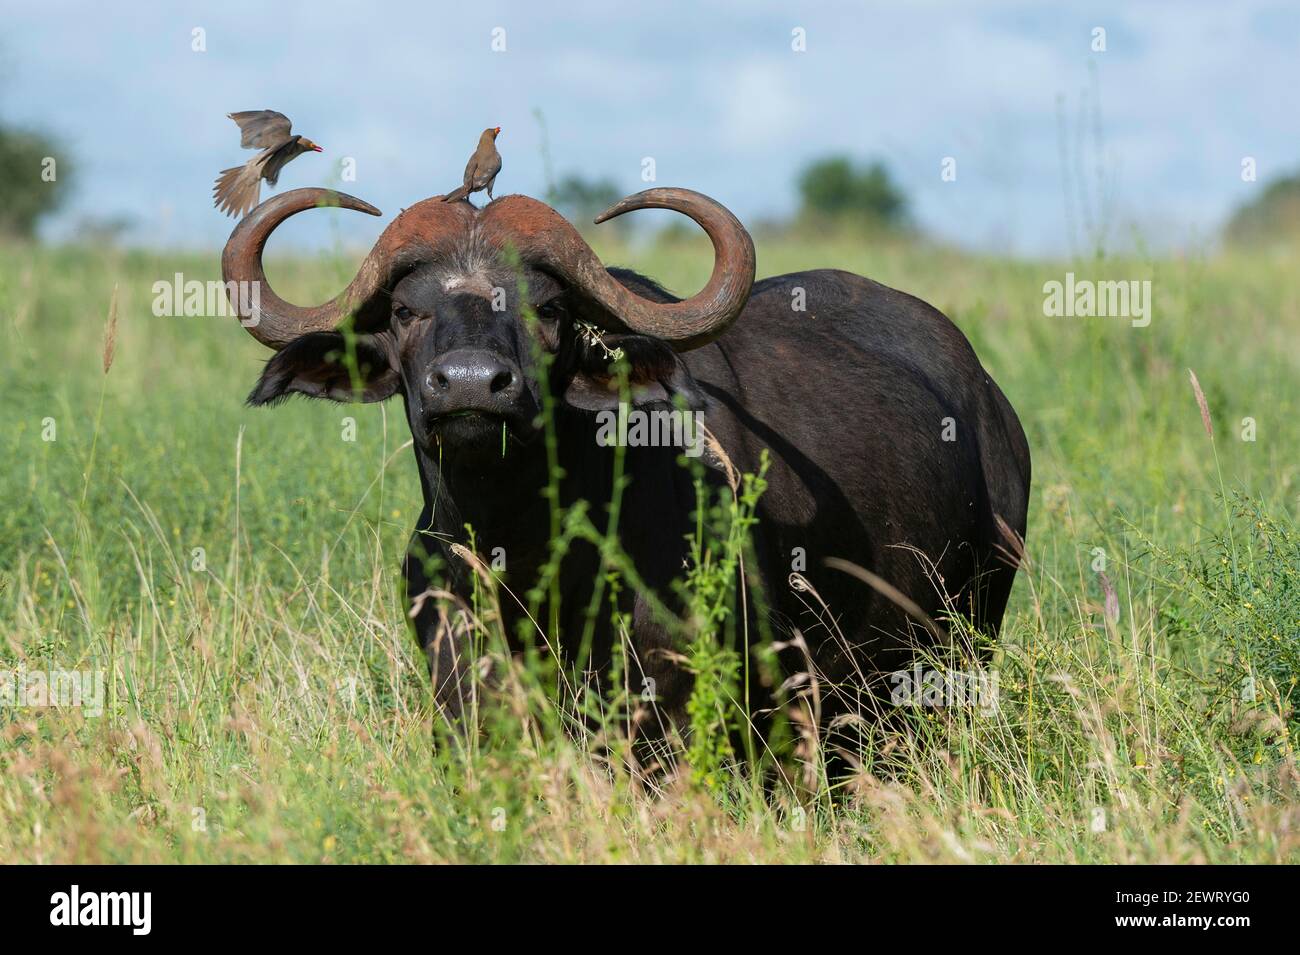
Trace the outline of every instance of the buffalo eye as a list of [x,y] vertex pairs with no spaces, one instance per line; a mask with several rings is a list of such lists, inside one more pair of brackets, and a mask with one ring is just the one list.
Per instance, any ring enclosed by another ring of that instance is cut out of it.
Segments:
[[393,310],[393,315],[400,323],[406,323],[410,321],[414,318],[414,314],[410,309],[403,305],[399,304],[395,304]]
[[563,306],[559,299],[555,298],[542,303],[534,307],[533,311],[539,319],[549,324],[553,324],[561,318],[564,312]]

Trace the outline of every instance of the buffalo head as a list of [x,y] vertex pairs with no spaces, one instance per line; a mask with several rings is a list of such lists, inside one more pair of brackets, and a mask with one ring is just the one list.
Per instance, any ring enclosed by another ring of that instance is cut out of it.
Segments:
[[258,406],[295,393],[337,400],[379,401],[401,393],[414,439],[425,452],[448,447],[463,457],[502,448],[503,432],[525,445],[535,437],[544,387],[560,398],[561,406],[591,411],[615,406],[620,397],[610,369],[615,355],[626,355],[635,402],[672,402],[679,394],[693,407],[700,399],[677,353],[713,341],[742,312],[754,278],[754,248],[746,231],[733,215],[712,199],[685,189],[658,188],[625,198],[596,219],[598,223],[636,209],[663,208],[685,213],[707,232],[716,251],[712,277],[698,294],[680,301],[633,274],[607,270],[576,230],[548,205],[523,196],[505,196],[480,209],[431,197],[403,211],[382,234],[348,287],[330,302],[305,308],[285,302],[268,286],[262,266],[262,251],[272,231],[292,214],[320,206],[338,206],[377,215],[379,210],[351,196],[320,189],[298,189],[265,201],[235,228],[222,255],[225,281],[259,284],[259,308],[236,302],[249,333],[276,351],[248,400]]

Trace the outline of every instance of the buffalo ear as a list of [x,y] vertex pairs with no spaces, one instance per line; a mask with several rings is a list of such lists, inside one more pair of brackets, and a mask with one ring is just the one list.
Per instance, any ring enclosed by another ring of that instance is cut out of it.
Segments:
[[[625,338],[617,343],[623,350],[629,365],[628,380],[631,407],[677,407],[679,396],[686,410],[699,411],[704,408],[705,400],[702,390],[678,355],[668,346],[656,340],[645,338]],[[564,392],[564,402],[572,407],[588,411],[617,410],[620,401],[619,378],[611,366],[579,369]]]
[[397,392],[400,382],[400,375],[391,365],[385,352],[373,336],[361,336],[353,339],[355,362],[351,361],[347,343],[342,334],[335,332],[315,332],[298,337],[268,361],[257,384],[248,396],[247,403],[253,407],[275,403],[295,393],[342,402],[356,401],[369,402],[383,401]]

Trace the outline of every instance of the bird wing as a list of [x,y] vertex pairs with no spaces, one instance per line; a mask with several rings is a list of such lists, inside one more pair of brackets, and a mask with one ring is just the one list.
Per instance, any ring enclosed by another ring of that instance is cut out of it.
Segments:
[[493,150],[493,152],[474,165],[473,184],[475,188],[482,188],[489,182],[495,179],[502,167],[502,161],[499,152]]
[[289,139],[291,134],[291,121],[283,114],[273,110],[253,110],[227,114],[241,129],[241,148],[253,148],[264,149],[281,145]]
[[495,179],[502,167],[502,159],[498,151],[494,150],[488,158],[483,169],[480,171],[480,175],[487,179]]

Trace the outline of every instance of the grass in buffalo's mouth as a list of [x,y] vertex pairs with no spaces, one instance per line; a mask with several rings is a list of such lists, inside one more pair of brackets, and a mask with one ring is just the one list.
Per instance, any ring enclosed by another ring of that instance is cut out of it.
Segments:
[[452,420],[466,418],[477,418],[493,420],[501,420],[503,416],[494,412],[476,409],[465,409],[444,414],[438,416],[435,420],[439,421]]
[[[1299,673],[1300,565],[1294,514],[1300,486],[1300,285],[1289,255],[1108,263],[1114,274],[1152,275],[1161,310],[1144,330],[1123,321],[1045,319],[1042,283],[1074,267],[975,259],[921,247],[817,241],[759,244],[764,273],[840,265],[921,296],[951,314],[1020,413],[1035,453],[1028,560],[990,664],[999,674],[997,709],[908,709],[901,729],[858,758],[860,771],[834,796],[820,770],[818,736],[796,720],[761,759],[766,779],[739,770],[724,736],[734,665],[701,630],[692,658],[715,708],[700,707],[695,736],[665,755],[672,773],[647,794],[620,769],[619,703],[536,661],[505,671],[500,702],[482,707],[483,733],[467,741],[441,737],[436,751],[425,664],[408,633],[397,568],[422,502],[399,406],[300,403],[257,414],[240,404],[265,355],[232,323],[153,318],[148,289],[158,276],[218,277],[217,259],[9,247],[0,259],[0,365],[10,426],[1,431],[0,675],[60,670],[103,674],[102,712],[0,701],[0,861],[812,861],[1278,862],[1300,860],[1294,701]],[[707,247],[663,245],[645,268],[674,288],[700,288],[710,267]],[[333,291],[329,269],[287,262],[276,287],[290,300],[322,299]],[[103,316],[118,285],[117,351],[110,365],[87,316]],[[458,619],[494,647],[493,601],[488,591]],[[1194,368],[1216,431],[1211,445],[1185,370]],[[688,578],[688,596],[705,593],[710,577]],[[731,544],[709,540],[711,558],[726,559]]]

